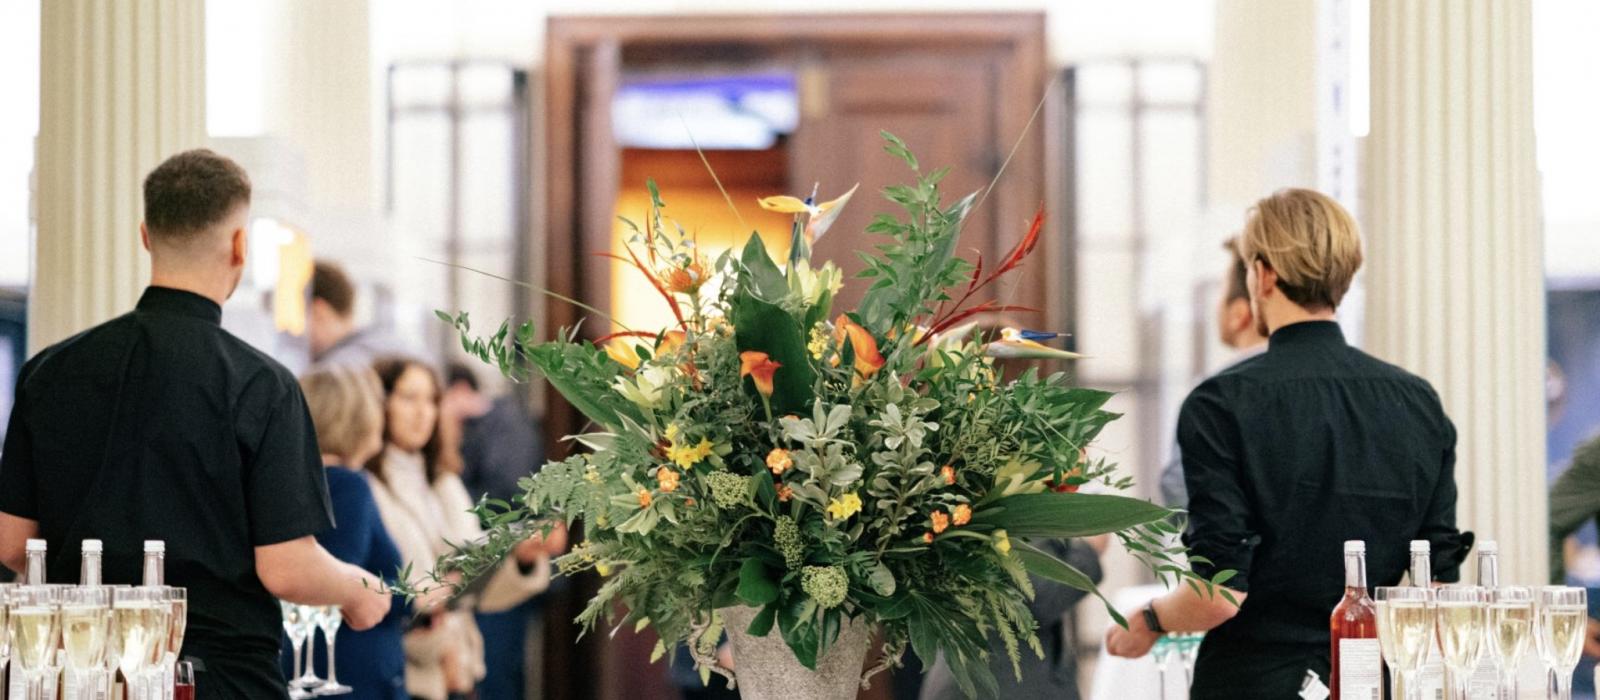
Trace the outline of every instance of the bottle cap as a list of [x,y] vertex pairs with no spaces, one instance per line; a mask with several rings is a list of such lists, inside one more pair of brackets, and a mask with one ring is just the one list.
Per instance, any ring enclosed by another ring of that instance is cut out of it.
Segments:
[[165,544],[163,540],[144,540],[144,549],[145,553],[165,553]]
[[81,551],[85,553],[103,553],[103,544],[101,540],[97,539],[87,539],[82,542]]
[[1364,554],[1366,550],[1364,541],[1360,540],[1349,540],[1344,543],[1344,550],[1346,554]]
[[1428,540],[1412,540],[1410,543],[1410,552],[1414,554],[1419,553],[1427,554],[1431,552],[1430,543]]
[[25,552],[43,552],[47,551],[47,544],[46,540],[40,539],[26,539]]
[[1485,540],[1478,543],[1479,554],[1498,554],[1498,546],[1496,540]]

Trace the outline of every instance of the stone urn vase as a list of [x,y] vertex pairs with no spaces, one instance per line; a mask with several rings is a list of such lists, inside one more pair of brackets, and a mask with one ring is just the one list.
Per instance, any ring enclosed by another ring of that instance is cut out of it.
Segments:
[[817,662],[815,670],[807,668],[798,661],[775,626],[765,637],[753,637],[745,632],[759,610],[744,605],[719,609],[731,647],[735,669],[725,669],[707,657],[699,660],[728,678],[745,700],[852,700],[867,683],[868,676],[888,666],[883,663],[864,674],[862,670],[873,635],[871,626],[858,620],[847,620],[841,628],[837,640]]

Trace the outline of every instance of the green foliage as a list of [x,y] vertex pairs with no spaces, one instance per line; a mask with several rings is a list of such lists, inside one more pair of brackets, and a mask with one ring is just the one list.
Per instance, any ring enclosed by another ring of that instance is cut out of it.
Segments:
[[[807,246],[795,246],[785,267],[776,265],[758,236],[710,264],[670,219],[652,182],[650,213],[629,239],[627,261],[646,275],[674,309],[671,326],[622,336],[605,349],[580,341],[571,329],[551,342],[537,342],[532,326],[503,324],[488,337],[473,336],[467,314],[438,314],[459,332],[464,350],[519,382],[536,372],[594,423],[574,441],[586,450],[523,480],[520,500],[478,504],[489,537],[440,560],[431,574],[460,571],[466,581],[491,574],[517,541],[551,522],[582,523],[585,539],[556,562],[563,575],[595,571],[604,582],[577,619],[587,629],[603,621],[652,627],[667,646],[713,644],[722,630],[718,609],[740,604],[759,609],[746,633],[779,634],[801,663],[813,668],[852,617],[878,625],[889,654],[909,648],[926,660],[943,655],[967,695],[991,698],[999,693],[987,660],[1001,652],[1016,666],[1023,653],[1041,653],[1028,603],[1034,592],[1031,575],[1098,593],[1085,575],[1023,540],[1113,533],[1163,580],[1226,596],[1227,571],[1205,581],[1191,572],[1174,542],[1181,526],[1172,510],[1120,495],[1063,493],[1092,482],[1116,491],[1132,483],[1110,463],[1084,452],[1116,414],[1104,410],[1110,393],[1072,386],[1065,374],[1029,372],[1006,382],[998,375],[984,338],[931,338],[919,326],[950,316],[981,284],[974,265],[954,253],[973,195],[945,205],[938,189],[947,168],[925,174],[904,142],[885,133],[885,150],[912,168],[916,182],[883,191],[904,215],[877,217],[867,230],[885,239],[864,257],[871,286],[844,329],[831,308],[840,272],[829,263],[813,270]],[[779,363],[771,398],[760,396],[742,370],[741,353],[758,350]],[[805,214],[799,214],[794,239],[803,244]],[[1013,265],[1029,248],[1022,245],[1007,261]],[[711,275],[726,282],[699,288]]]

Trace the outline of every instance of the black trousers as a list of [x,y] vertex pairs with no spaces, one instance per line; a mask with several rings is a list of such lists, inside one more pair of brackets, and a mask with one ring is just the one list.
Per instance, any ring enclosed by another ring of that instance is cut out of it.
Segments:
[[1307,670],[1315,671],[1324,684],[1328,682],[1331,664],[1329,646],[1325,644],[1288,644],[1248,643],[1207,637],[1197,656],[1190,700],[1296,700]]

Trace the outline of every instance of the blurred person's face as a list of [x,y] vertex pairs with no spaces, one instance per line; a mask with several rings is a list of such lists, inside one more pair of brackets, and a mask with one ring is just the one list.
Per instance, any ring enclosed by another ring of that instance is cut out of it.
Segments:
[[[1248,296],[1242,298],[1231,296],[1226,283],[1221,296],[1218,312],[1218,338],[1223,344],[1233,348],[1239,348],[1243,336],[1253,331],[1255,326],[1255,319],[1252,310],[1252,304]],[[1232,265],[1230,261],[1228,276],[1232,274]]]
[[325,299],[313,298],[309,307],[307,333],[311,350],[314,355],[321,355],[338,343],[345,334],[348,323]]
[[408,452],[419,452],[433,435],[438,418],[437,399],[433,380],[426,369],[414,365],[406,368],[396,382],[393,390],[386,402],[386,416],[390,441],[401,450]]

